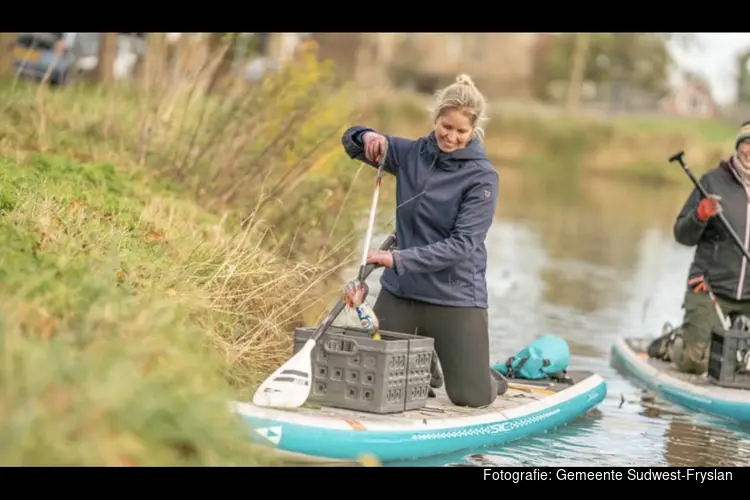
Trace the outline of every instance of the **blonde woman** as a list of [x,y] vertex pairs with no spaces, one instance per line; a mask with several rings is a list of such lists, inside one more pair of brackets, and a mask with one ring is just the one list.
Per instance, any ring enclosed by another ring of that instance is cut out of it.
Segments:
[[380,154],[387,153],[384,170],[396,177],[397,207],[396,251],[372,251],[367,260],[385,267],[381,282],[382,289],[374,307],[381,329],[429,336],[435,340],[435,349],[441,364],[447,393],[453,405],[479,407],[492,403],[497,395],[507,391],[507,384],[500,374],[489,369],[488,295],[485,276],[486,260],[485,237],[493,221],[498,195],[498,174],[487,158],[483,144],[483,125],[486,120],[486,100],[467,75],[460,75],[455,82],[437,93],[437,101],[432,116],[434,131],[416,140],[383,135],[370,128],[359,126],[349,128],[341,139],[348,156],[376,167]]

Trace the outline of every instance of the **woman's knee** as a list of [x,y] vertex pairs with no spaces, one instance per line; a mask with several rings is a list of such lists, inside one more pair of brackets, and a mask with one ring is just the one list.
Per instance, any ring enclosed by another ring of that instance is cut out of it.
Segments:
[[685,312],[681,328],[684,341],[686,345],[706,344],[710,341],[711,331],[715,325],[719,325],[719,321],[714,308],[713,303],[707,294],[688,291],[686,294],[684,306]]
[[489,379],[488,388],[463,388],[457,391],[450,391],[446,385],[446,390],[449,399],[454,406],[477,408],[487,406],[493,403],[496,398],[497,392],[497,386],[495,381],[488,375]]
[[492,375],[488,366],[470,364],[466,364],[464,369],[460,371],[453,371],[444,374],[445,387],[447,395],[452,404],[457,406],[477,408],[486,406],[493,403],[498,393],[498,382]]
[[684,373],[701,374],[706,373],[708,362],[708,345],[705,343],[685,343],[684,341],[679,344],[676,341],[672,351],[672,358],[679,371]]
[[492,404],[497,394],[497,383],[490,373],[489,358],[489,340],[486,310],[446,308],[434,306],[424,313],[428,334],[435,339],[435,347],[441,364],[446,392],[451,402],[457,406],[480,407]]
[[710,342],[712,328],[718,324],[718,319],[712,306],[707,307],[702,298],[693,297],[693,303],[686,304],[684,321],[681,327],[682,336],[681,345],[676,346],[675,353],[671,357],[680,372],[702,374],[707,370],[708,346]]

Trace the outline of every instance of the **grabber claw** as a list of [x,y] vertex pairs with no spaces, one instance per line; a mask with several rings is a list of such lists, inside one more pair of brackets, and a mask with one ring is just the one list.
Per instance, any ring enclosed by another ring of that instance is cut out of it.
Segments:
[[345,285],[344,290],[343,299],[347,306],[351,308],[355,308],[364,303],[370,289],[366,283],[359,281],[350,281]]
[[347,307],[355,310],[360,323],[360,327],[372,335],[375,340],[379,340],[380,336],[378,332],[379,328],[379,322],[371,306],[368,305],[365,300],[369,291],[368,285],[360,281],[357,280],[348,282],[344,288],[343,299]]

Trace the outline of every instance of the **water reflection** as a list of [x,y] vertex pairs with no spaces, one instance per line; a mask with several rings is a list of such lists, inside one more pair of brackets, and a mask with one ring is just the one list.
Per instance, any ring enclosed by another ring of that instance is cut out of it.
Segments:
[[745,435],[720,422],[712,422],[708,419],[702,418],[692,418],[678,410],[649,397],[642,399],[643,407],[642,416],[652,419],[663,419],[668,421],[664,435],[664,448],[663,455],[667,466],[745,466],[749,464],[750,444]]
[[[692,251],[673,242],[672,222],[690,190],[689,181],[675,187],[659,187],[601,179],[566,181],[503,168],[497,219],[487,239],[489,258],[487,277],[489,289],[492,356],[496,360],[506,359],[542,333],[556,333],[569,341],[575,367],[599,372],[608,381],[608,395],[597,412],[568,427],[498,449],[476,450],[399,465],[479,464],[478,455],[525,465],[590,465],[613,466],[663,465],[750,465],[750,434],[711,417],[687,413],[673,406],[654,400],[608,366],[611,345],[620,335],[658,334],[664,321],[680,322],[682,291]],[[370,280],[373,297],[378,291],[377,274]]]

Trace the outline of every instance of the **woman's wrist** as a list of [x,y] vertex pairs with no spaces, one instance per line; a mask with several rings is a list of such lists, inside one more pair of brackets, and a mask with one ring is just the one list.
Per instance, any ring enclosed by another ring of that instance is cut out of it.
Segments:
[[392,266],[395,272],[398,274],[397,260],[398,250],[390,250],[391,255],[392,259]]

